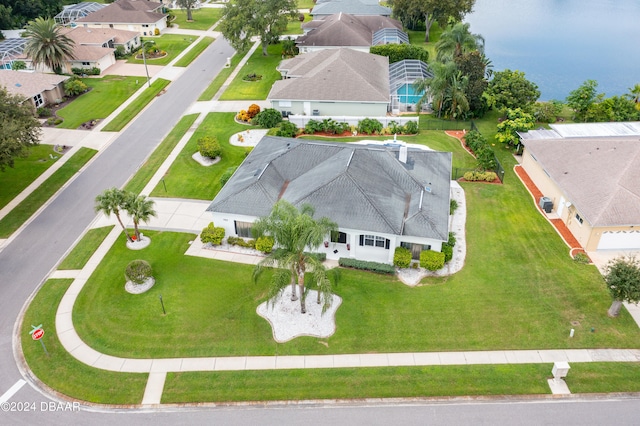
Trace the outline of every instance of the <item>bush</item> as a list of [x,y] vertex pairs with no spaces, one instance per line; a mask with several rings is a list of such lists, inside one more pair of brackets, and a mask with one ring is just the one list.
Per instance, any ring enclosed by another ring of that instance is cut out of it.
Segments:
[[11,65],[11,69],[17,71],[21,70],[25,70],[27,67],[25,62],[23,61],[13,61],[13,62]]
[[226,184],[233,174],[237,168],[238,167],[229,167],[222,175],[219,181],[222,188],[225,184]]
[[220,245],[225,235],[225,230],[221,227],[215,227],[212,221],[207,227],[202,230],[200,237],[203,243],[210,243],[213,245]]
[[313,258],[320,262],[324,262],[326,259],[326,253],[322,252],[314,253],[309,252],[305,252],[305,256],[306,255]]
[[272,128],[277,126],[282,120],[281,113],[276,110],[272,108],[267,108],[259,113],[251,120],[252,124],[258,125],[263,128]]
[[313,134],[317,132],[321,132],[323,127],[322,122],[318,121],[319,120],[310,119],[307,123],[304,128],[304,132],[307,134]]
[[64,89],[68,96],[76,96],[86,92],[88,88],[87,85],[77,78],[71,78],[64,83]]
[[404,133],[407,134],[417,134],[419,130],[418,125],[418,123],[414,121],[408,121],[404,126]]
[[116,59],[122,59],[126,57],[126,53],[123,45],[119,45],[115,47],[114,54]]
[[297,126],[293,123],[289,121],[282,121],[277,129],[275,133],[276,136],[287,137],[294,137],[298,134],[298,130]]
[[497,178],[497,174],[495,172],[487,171],[483,172],[477,171],[472,171],[466,172],[463,176],[466,181],[480,181],[493,182]]
[[485,145],[488,143],[486,138],[478,131],[473,130],[466,133],[464,139],[465,139],[465,143],[472,151],[476,152],[480,147]]
[[446,244],[443,244],[442,247],[441,251],[444,255],[444,262],[446,263],[450,261],[452,259],[453,255],[453,247],[450,246]]
[[358,131],[365,134],[370,135],[374,133],[380,133],[383,127],[381,123],[377,120],[368,118],[365,118],[358,123]]
[[393,264],[399,268],[406,268],[410,266],[412,258],[412,254],[410,250],[406,248],[402,247],[396,247],[394,254]]
[[146,280],[152,276],[152,269],[149,263],[143,260],[133,260],[126,266],[125,273],[125,278],[135,284],[139,285],[144,284]]
[[591,261],[587,254],[586,254],[583,252],[578,252],[573,256],[573,260],[577,263],[584,264],[589,264]]
[[160,35],[160,30],[157,28],[155,28],[154,31],[154,35],[156,36]]
[[38,117],[44,118],[45,117],[50,117],[52,113],[50,108],[45,107],[41,107],[37,108],[37,113]]
[[260,251],[264,253],[270,253],[273,249],[274,244],[274,240],[273,237],[269,236],[263,236],[258,238],[255,242],[255,248]]
[[251,104],[248,109],[247,112],[251,120],[253,118],[261,112],[261,109],[259,105],[255,104]]
[[450,215],[453,215],[457,208],[458,208],[458,204],[456,200],[455,199],[451,199],[450,202]]
[[246,110],[242,110],[236,115],[236,119],[240,121],[246,122],[250,122],[251,120],[251,118]]
[[420,255],[420,266],[427,269],[431,271],[435,271],[443,268],[445,261],[445,254],[441,252],[437,252],[430,250],[423,250]]
[[388,44],[384,45],[372,46],[370,49],[370,53],[389,57],[389,64],[406,59],[417,59],[427,63],[429,55],[427,50],[418,46],[410,44]]
[[100,75],[100,68],[95,67],[89,68],[77,68],[73,67],[75,68],[71,68],[72,73],[76,75]]
[[404,132],[404,126],[401,125],[395,121],[391,121],[388,125],[388,129],[391,134],[402,133]]
[[345,258],[343,257],[339,259],[339,265],[343,267],[347,267],[351,268],[364,270],[372,272],[390,274],[395,274],[395,267],[392,265],[384,264],[384,263],[364,261],[350,258]]
[[197,144],[199,153],[204,157],[215,158],[221,155],[222,151],[221,147],[219,143],[215,137],[210,136],[206,136],[198,139]]
[[227,243],[231,245],[236,245],[247,248],[255,248],[255,240],[252,239],[246,240],[240,237],[235,237],[231,236],[227,238]]

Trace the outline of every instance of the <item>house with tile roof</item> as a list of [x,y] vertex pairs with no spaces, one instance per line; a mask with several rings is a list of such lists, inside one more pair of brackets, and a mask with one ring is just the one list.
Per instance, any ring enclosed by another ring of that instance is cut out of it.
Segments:
[[377,44],[400,43],[410,43],[407,34],[402,31],[402,24],[398,21],[388,17],[375,15],[367,16],[357,16],[344,13],[338,13],[325,18],[311,21],[303,24],[302,27],[305,33],[296,39],[296,45],[301,53],[311,52],[323,49],[345,47],[365,52],[369,52],[370,47]]
[[378,0],[335,0],[325,1],[319,0],[310,12],[314,19],[319,19],[338,13],[346,13],[359,16],[383,16],[390,17],[392,14],[392,9],[379,4]]
[[168,14],[163,12],[164,7],[162,3],[143,0],[118,0],[101,9],[93,12],[84,17],[77,19],[75,22],[77,26],[92,28],[112,28],[130,31],[136,31],[142,36],[151,36],[155,35],[156,31],[161,32],[166,28]]
[[22,97],[30,102],[35,109],[61,101],[65,94],[63,84],[69,77],[64,75],[46,74],[29,71],[0,70],[0,86],[4,87],[9,93]]
[[347,257],[363,260],[392,263],[395,246],[404,246],[411,250],[416,258],[425,249],[439,251],[448,238],[451,164],[451,153],[408,148],[397,144],[393,146],[349,144],[274,137],[264,137],[246,158],[208,207],[216,226],[224,227],[227,236],[251,237],[251,226],[254,221],[269,214],[275,202],[282,198],[297,207],[307,203],[315,208],[315,217],[328,217],[338,224],[340,232],[326,236],[326,243],[310,250],[326,253],[328,259]]
[[543,195],[548,198],[548,216],[560,218],[566,225],[585,250],[640,250],[640,122],[620,123],[555,124],[549,130],[536,130],[519,134],[523,145],[522,166]]
[[267,98],[273,108],[293,114],[314,115],[338,115],[375,117],[386,115],[390,101],[389,90],[389,64],[388,57],[342,48],[344,49],[327,49],[300,55],[290,59],[283,60],[277,68],[284,80],[275,81]]

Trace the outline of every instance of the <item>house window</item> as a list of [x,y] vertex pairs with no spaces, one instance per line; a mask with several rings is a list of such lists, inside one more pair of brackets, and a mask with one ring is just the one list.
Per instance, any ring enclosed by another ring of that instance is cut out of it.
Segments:
[[575,217],[578,222],[582,225],[583,223],[583,219],[577,212],[575,216]]
[[113,24],[109,24],[109,28],[114,28],[114,25]]
[[37,95],[33,97],[33,99],[36,109],[44,104],[44,101],[41,94],[37,94]]
[[347,234],[343,232],[336,231],[332,231],[331,234],[331,242],[336,243],[346,244],[347,240]]
[[252,223],[249,222],[235,221],[235,226],[236,234],[240,237],[246,238],[250,238],[251,236],[251,231]]
[[291,107],[292,105],[291,101],[279,101],[279,106],[282,107]]
[[142,26],[143,28],[147,28],[150,26],[147,24],[143,24]]
[[85,66],[90,66],[90,62],[82,62],[82,65]]
[[359,246],[369,246],[383,248],[389,250],[390,240],[380,236],[366,235],[360,235],[360,239]]

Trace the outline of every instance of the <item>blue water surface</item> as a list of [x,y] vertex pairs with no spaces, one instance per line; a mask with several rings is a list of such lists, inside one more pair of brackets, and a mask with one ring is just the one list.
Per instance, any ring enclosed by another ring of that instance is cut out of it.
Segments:
[[471,32],[480,34],[486,39],[485,53],[492,62],[495,70],[516,69],[525,72],[526,78],[536,83],[541,91],[541,100],[565,100],[566,96],[589,78],[598,81],[598,90],[608,96],[628,94],[629,88],[640,82],[640,0],[476,0],[474,11],[464,19],[471,24]]

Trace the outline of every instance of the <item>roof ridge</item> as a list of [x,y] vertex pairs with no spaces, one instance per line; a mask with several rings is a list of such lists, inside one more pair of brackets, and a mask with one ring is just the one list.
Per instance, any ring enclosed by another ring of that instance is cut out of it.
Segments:
[[628,161],[624,167],[620,169],[620,172],[617,177],[616,184],[617,188],[611,195],[608,199],[606,204],[604,207],[594,219],[594,221],[590,223],[595,224],[600,221],[601,217],[609,210],[613,203],[616,199],[616,195],[623,190],[628,193],[632,194],[637,197],[638,195],[621,182],[628,172],[636,162],[637,159],[640,163],[640,149],[637,149],[635,155]]

